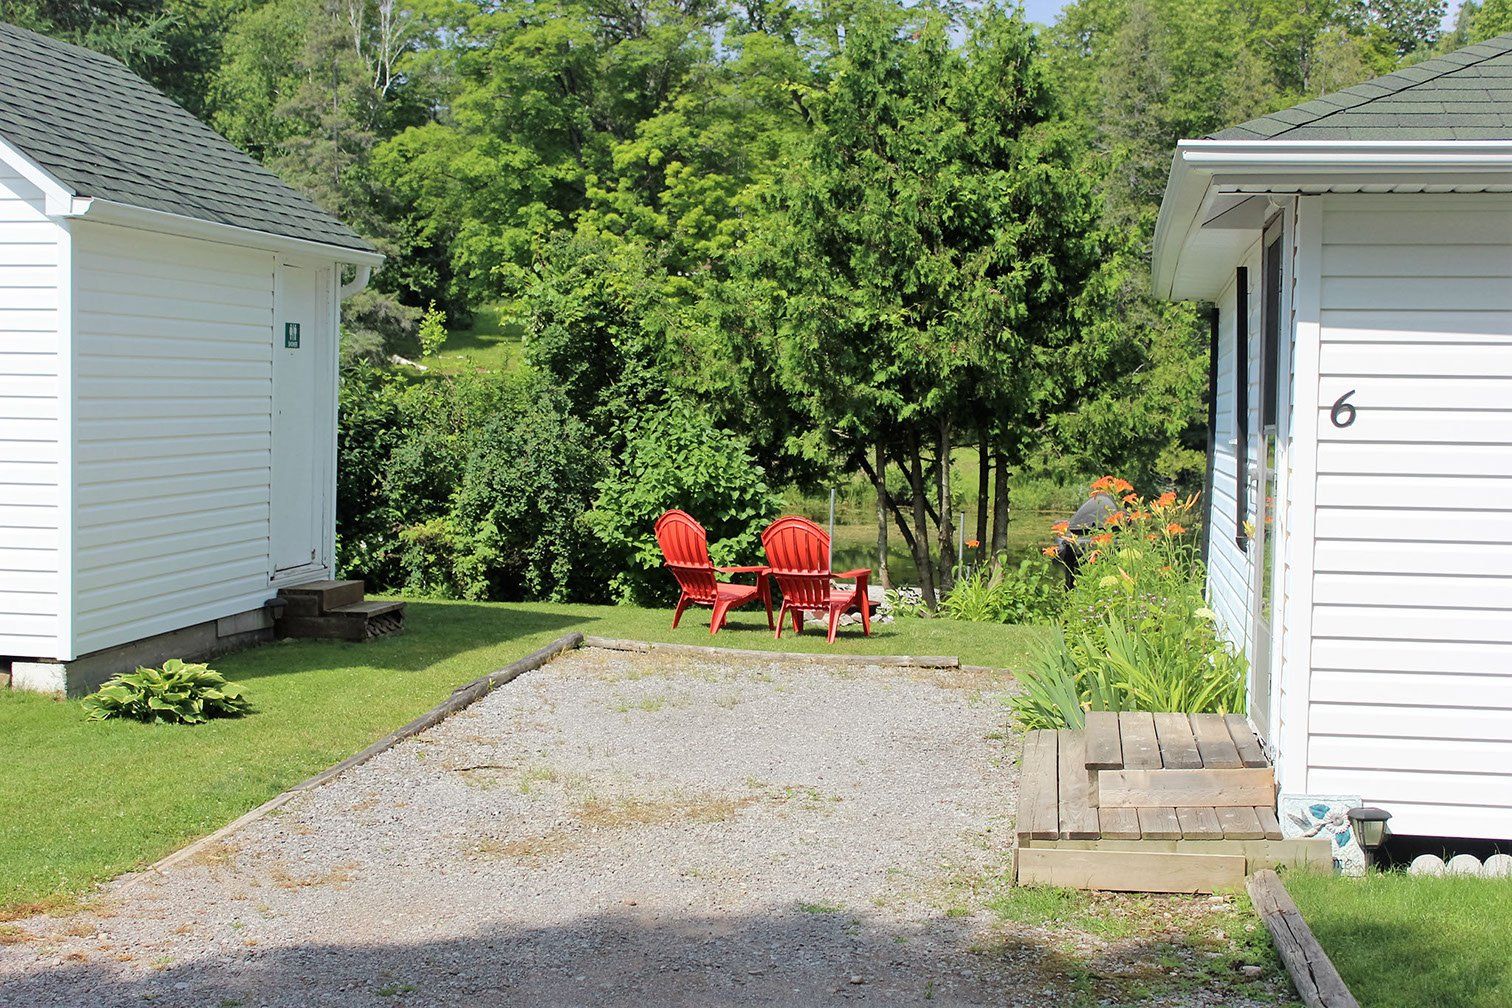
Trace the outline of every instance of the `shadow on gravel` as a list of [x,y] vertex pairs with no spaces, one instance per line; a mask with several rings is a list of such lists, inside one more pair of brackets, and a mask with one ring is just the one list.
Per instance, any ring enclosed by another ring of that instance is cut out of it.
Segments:
[[[881,928],[827,908],[794,906],[759,915],[658,920],[631,907],[545,929],[499,928],[473,938],[402,944],[300,945],[205,952],[202,958],[154,962],[148,976],[120,977],[117,948],[0,984],[0,1004],[8,1008],[88,1005],[234,1008],[302,1006],[536,1006],[540,1008],[762,1005],[778,1008],[857,1003],[885,1006],[1094,1006],[1136,1004],[1252,1007],[1287,1003],[1269,984],[1235,984],[1196,946],[1141,940],[1083,950],[1067,948],[1066,936],[1053,931],[994,936],[973,947],[968,922],[939,916],[921,927]],[[375,930],[371,920],[352,929]]]

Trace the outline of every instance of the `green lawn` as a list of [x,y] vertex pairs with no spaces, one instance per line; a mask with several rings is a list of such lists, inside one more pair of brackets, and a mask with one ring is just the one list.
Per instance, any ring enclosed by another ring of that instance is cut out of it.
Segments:
[[[223,657],[214,666],[245,686],[258,712],[246,718],[186,727],[86,723],[80,704],[0,690],[0,765],[6,767],[0,797],[0,908],[68,900],[100,880],[154,860],[357,750],[433,706],[457,686],[508,663],[566,632],[707,644],[707,610],[696,610],[671,632],[669,611],[610,606],[413,602],[405,634],[363,645],[328,642],[282,643]],[[838,653],[958,655],[964,663],[1016,668],[1038,629],[908,618],[876,629],[870,639],[845,630],[833,649]],[[826,650],[823,637],[812,632],[775,641],[757,611],[737,611],[714,642],[724,646],[789,651]]]
[[447,374],[482,372],[505,372],[517,369],[523,358],[523,328],[516,323],[505,322],[506,305],[491,305],[477,309],[470,327],[451,329],[446,342],[438,355],[423,362],[435,373]]
[[1393,872],[1352,879],[1316,873],[1288,872],[1284,882],[1310,927],[1362,1006],[1369,1008],[1504,1008],[1512,1004],[1512,881],[1457,877],[1419,877]]

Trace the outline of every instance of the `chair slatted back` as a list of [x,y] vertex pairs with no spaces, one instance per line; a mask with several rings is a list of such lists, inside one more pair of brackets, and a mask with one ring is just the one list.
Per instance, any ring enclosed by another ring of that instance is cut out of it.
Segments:
[[762,534],[762,541],[773,577],[780,586],[785,602],[797,608],[824,608],[828,602],[831,578],[829,537],[819,525],[802,516],[784,516],[772,523]]
[[655,524],[655,535],[663,554],[665,563],[683,591],[694,601],[710,605],[716,598],[717,581],[708,549],[706,531],[696,519],[681,510],[669,510]]

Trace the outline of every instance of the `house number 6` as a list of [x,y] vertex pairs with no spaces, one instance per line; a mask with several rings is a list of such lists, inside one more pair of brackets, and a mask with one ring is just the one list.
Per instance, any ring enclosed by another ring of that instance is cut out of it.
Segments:
[[1356,407],[1347,401],[1357,390],[1350,390],[1342,395],[1333,403],[1330,414],[1330,420],[1336,428],[1348,428],[1355,422],[1357,415]]

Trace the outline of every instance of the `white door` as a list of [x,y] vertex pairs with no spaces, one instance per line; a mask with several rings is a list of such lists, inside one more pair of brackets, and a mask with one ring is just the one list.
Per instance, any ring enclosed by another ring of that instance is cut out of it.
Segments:
[[271,544],[275,577],[318,565],[324,504],[319,475],[319,432],[317,396],[325,346],[320,321],[319,270],[310,267],[278,264],[273,339],[273,435]]

